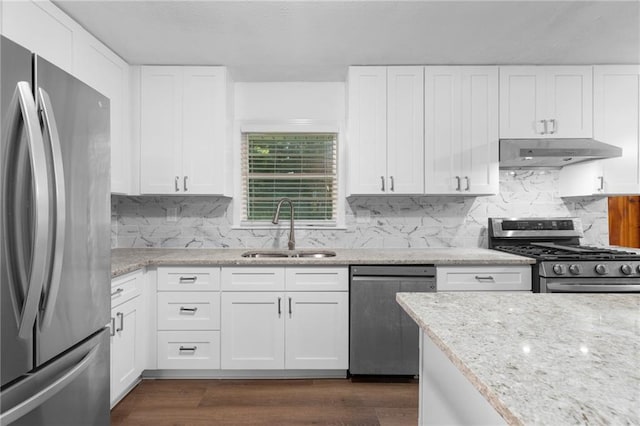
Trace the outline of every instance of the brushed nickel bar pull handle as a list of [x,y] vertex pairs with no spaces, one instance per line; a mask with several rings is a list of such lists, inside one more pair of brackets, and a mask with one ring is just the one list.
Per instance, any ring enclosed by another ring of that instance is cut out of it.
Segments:
[[278,297],[278,316],[281,316],[281,297]]
[[460,176],[455,176],[457,182],[456,191],[461,191],[461,180]]
[[196,276],[188,277],[182,276],[179,278],[179,282],[182,283],[194,283],[196,282],[198,277]]
[[110,335],[111,337],[115,336],[115,318],[113,317],[111,317],[110,331]]
[[121,288],[119,288],[113,292],[111,292],[111,297],[115,296],[123,292],[124,290]]
[[494,277],[489,275],[490,276],[480,276],[476,275],[475,278],[476,280],[481,281],[495,281]]
[[190,347],[180,346],[179,349],[180,352],[185,351],[195,352],[197,350],[197,346],[193,345],[195,346]]
[[380,176],[381,180],[381,191],[384,192],[385,190],[385,180],[384,176]]
[[188,176],[184,176],[183,181],[183,187],[185,192],[189,191],[188,190],[187,183]]
[[390,189],[393,193],[394,191],[394,177],[392,176],[390,176]]
[[198,308],[196,307],[192,308],[188,308],[180,306],[180,312],[184,312],[193,313],[195,314]]
[[289,309],[289,314],[291,318],[292,312],[292,299],[290,296],[288,299],[289,303],[288,305]]
[[469,191],[470,189],[470,180],[468,176],[465,176],[464,179],[466,180],[466,184],[465,191]]
[[180,188],[179,190],[179,176],[176,176],[174,182],[175,188],[175,192],[179,192]]
[[602,192],[603,190],[604,192],[604,178],[603,176],[599,176],[598,178],[600,182],[600,187],[599,185],[598,191]]
[[551,134],[555,134],[557,130],[556,120],[554,119],[549,120],[549,121],[552,125],[552,127],[549,133]]
[[124,315],[122,312],[118,312],[116,315],[119,319],[120,324],[119,328],[116,328],[116,332],[121,331],[124,329],[124,325],[123,321]]

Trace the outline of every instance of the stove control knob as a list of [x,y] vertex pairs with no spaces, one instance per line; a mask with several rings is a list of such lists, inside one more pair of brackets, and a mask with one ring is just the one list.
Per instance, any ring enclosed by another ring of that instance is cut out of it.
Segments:
[[553,266],[553,272],[557,275],[563,275],[566,273],[566,269],[565,265],[561,264],[556,264],[554,265]]
[[631,275],[633,271],[631,266],[627,264],[623,264],[620,268],[620,271],[625,275]]
[[604,264],[597,264],[595,268],[595,272],[600,275],[604,275],[608,274],[609,271],[607,266]]
[[581,266],[577,264],[573,264],[569,266],[569,272],[573,275],[580,275],[582,272],[582,266]]

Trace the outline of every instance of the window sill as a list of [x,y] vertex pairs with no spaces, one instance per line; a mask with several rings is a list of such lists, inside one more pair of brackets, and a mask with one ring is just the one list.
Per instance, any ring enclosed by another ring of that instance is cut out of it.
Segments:
[[[283,226],[277,225],[271,225],[265,224],[263,225],[234,225],[230,228],[233,230],[281,230],[288,231],[289,225],[287,224]],[[345,230],[348,228],[344,225],[337,224],[333,225],[298,225],[294,225],[294,230]]]

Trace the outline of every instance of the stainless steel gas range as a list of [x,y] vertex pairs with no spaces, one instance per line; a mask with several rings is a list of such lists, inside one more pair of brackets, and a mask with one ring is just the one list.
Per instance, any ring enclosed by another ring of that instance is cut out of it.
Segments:
[[640,293],[640,253],[630,251],[580,245],[579,239],[583,236],[582,226],[579,218],[490,218],[488,226],[489,248],[536,259],[536,263],[532,268],[532,283],[534,292],[549,293],[563,292],[568,293],[586,292],[597,293]]

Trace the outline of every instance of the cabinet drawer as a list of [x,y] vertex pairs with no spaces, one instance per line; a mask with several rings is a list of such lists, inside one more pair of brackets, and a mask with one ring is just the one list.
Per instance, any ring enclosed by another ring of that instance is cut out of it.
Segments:
[[285,272],[286,276],[285,284],[286,290],[295,291],[348,291],[348,267],[343,267],[339,268],[335,267],[287,267]]
[[284,290],[285,277],[284,273],[285,269],[282,267],[223,267],[221,273],[221,284],[222,290],[233,291],[271,291]]
[[484,266],[462,267],[437,267],[437,291],[531,291],[531,267],[527,265],[525,266]]
[[220,296],[219,292],[159,292],[157,296],[158,303],[157,310],[157,324],[158,330],[220,330]]
[[182,331],[160,331],[157,336],[157,369],[220,369],[220,331],[192,331],[188,332]]
[[113,308],[141,294],[142,288],[143,275],[142,271],[136,271],[113,279],[111,283],[111,307]]
[[220,289],[220,268],[200,267],[173,267],[169,268],[158,268],[158,291],[216,291]]

